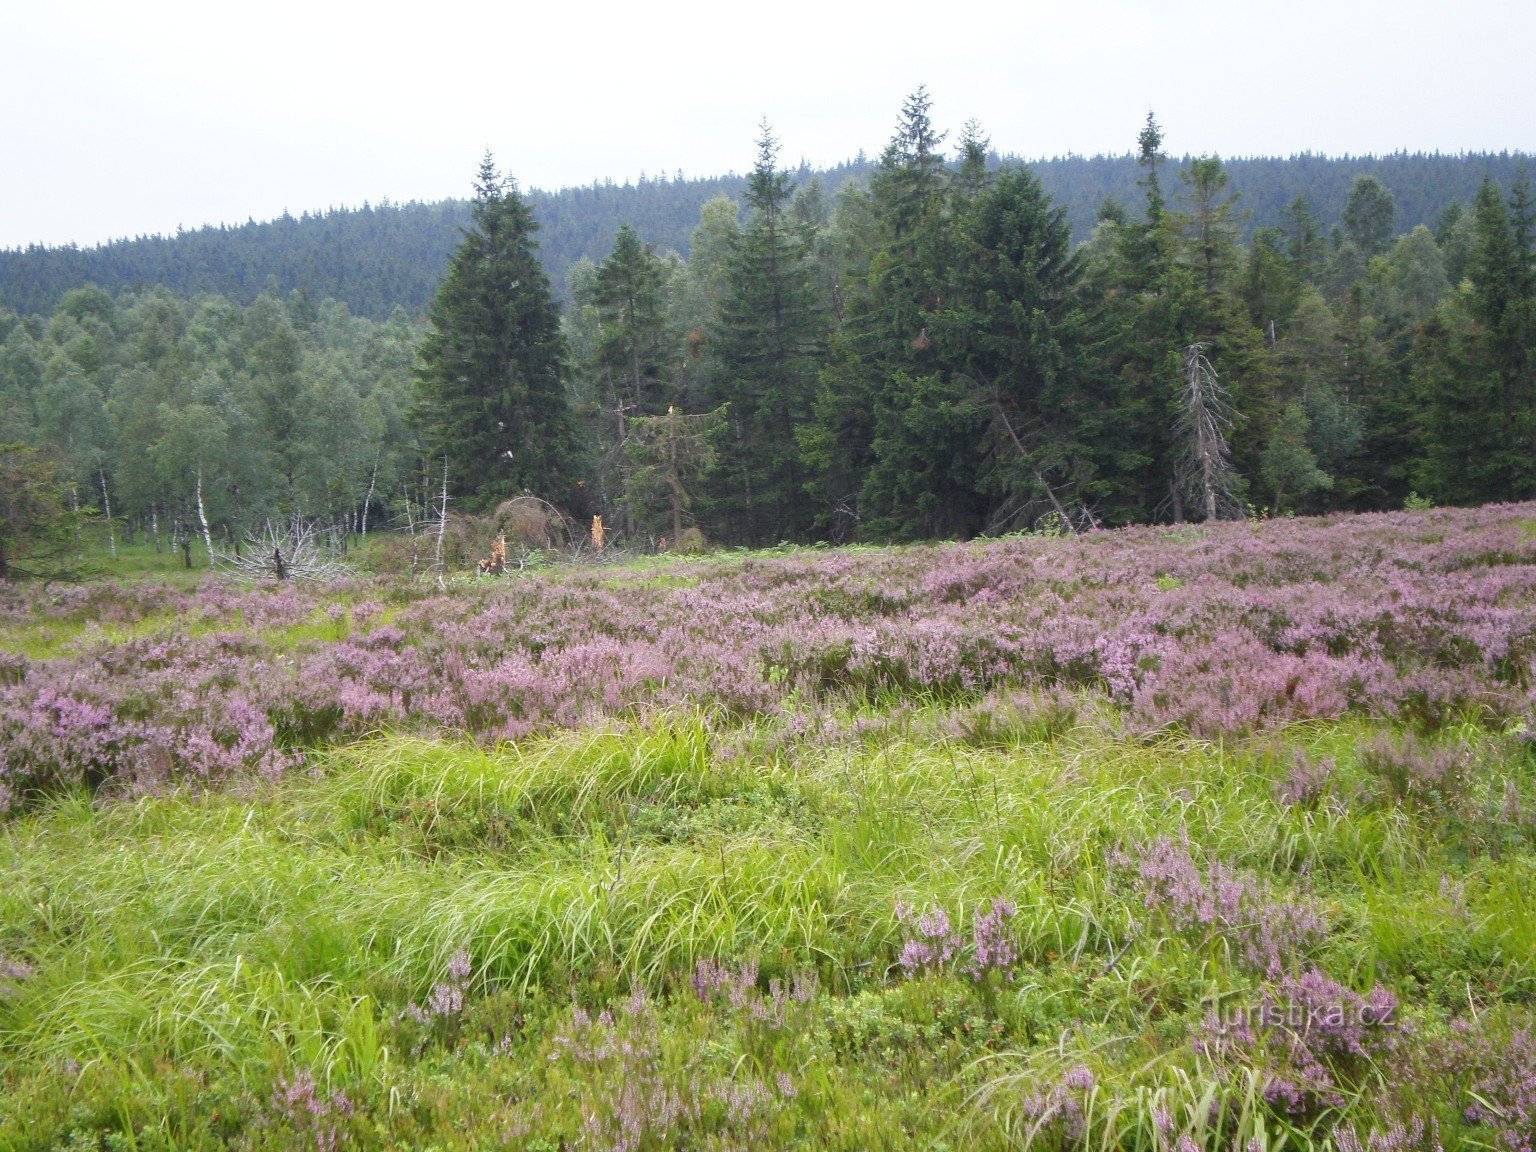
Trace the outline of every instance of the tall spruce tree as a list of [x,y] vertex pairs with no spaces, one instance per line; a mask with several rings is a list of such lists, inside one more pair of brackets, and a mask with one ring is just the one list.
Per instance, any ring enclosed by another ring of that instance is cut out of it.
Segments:
[[801,537],[812,525],[804,497],[804,475],[794,431],[809,419],[817,367],[826,334],[813,271],[805,254],[802,232],[786,212],[791,199],[791,177],[777,168],[778,142],[764,121],[756,162],[744,196],[750,219],[736,238],[727,265],[726,285],[713,336],[714,381],[708,406],[725,407],[727,428],[712,475],[713,498],[710,511],[716,530],[734,542],[762,544]]
[[1126,522],[1182,514],[1182,493],[1175,481],[1178,451],[1173,439],[1185,347],[1198,336],[1211,309],[1191,269],[1177,260],[1180,238],[1175,217],[1169,212],[1161,185],[1163,132],[1151,112],[1138,136],[1138,157],[1146,206],[1142,218],[1108,222],[1113,231],[1109,269],[1095,278],[1101,301],[1092,318],[1092,351],[1106,374],[1101,391],[1118,408],[1119,418],[1098,449],[1113,480],[1106,484],[1100,503],[1107,521]]
[[575,440],[564,379],[564,351],[558,315],[533,237],[537,226],[514,181],[501,175],[488,151],[478,171],[470,222],[428,312],[429,329],[420,346],[414,419],[426,457],[446,460],[450,486],[457,488],[465,507],[483,506],[525,490],[556,501],[569,494]]
[[987,431],[972,444],[977,454],[974,486],[988,498],[985,528],[993,531],[1032,525],[1044,511],[1072,521],[1092,498],[1096,469],[1086,440],[1104,431],[1104,413],[1083,376],[1081,321],[1074,292],[1079,272],[1064,209],[1054,206],[1029,168],[1009,167],[998,174],[958,220],[955,271],[945,306],[933,321],[941,357],[973,406],[979,407]]
[[878,442],[885,441],[888,462],[897,453],[906,412],[912,407],[919,380],[932,368],[932,341],[925,324],[939,292],[948,175],[926,88],[920,87],[905,99],[894,135],[880,157],[867,191],[842,192],[834,224],[845,247],[838,257],[844,273],[833,299],[838,321],[816,391],[813,422],[797,433],[811,479],[808,486],[820,506],[819,525],[836,541],[858,532],[888,535],[892,526],[887,507],[865,506],[871,496],[878,504],[887,497],[880,483],[870,481]]
[[1239,474],[1250,476],[1258,471],[1260,452],[1278,415],[1272,384],[1268,333],[1261,334],[1245,301],[1236,293],[1232,275],[1239,262],[1236,195],[1227,193],[1228,176],[1218,156],[1195,157],[1180,173],[1182,210],[1174,216],[1180,232],[1182,265],[1192,271],[1201,298],[1189,336],[1210,345],[1207,354],[1218,367],[1240,420],[1231,444],[1231,462]]
[[1209,300],[1218,295],[1228,270],[1238,261],[1238,227],[1234,212],[1237,194],[1227,192],[1229,177],[1217,155],[1194,158],[1179,174],[1185,189],[1186,210],[1178,218],[1184,234],[1189,261],[1197,271],[1200,283]]
[[1320,273],[1325,256],[1325,247],[1319,218],[1304,194],[1299,194],[1283,213],[1283,228],[1286,238],[1286,253],[1293,273],[1300,282],[1312,283]]
[[587,310],[582,317],[596,328],[587,338],[592,350],[584,366],[590,378],[584,392],[587,413],[594,421],[598,441],[594,491],[602,512],[613,517],[612,524],[629,532],[634,526],[628,503],[614,503],[627,486],[623,475],[631,464],[627,444],[635,419],[659,414],[675,396],[676,380],[667,380],[666,363],[668,349],[664,265],[628,224],[620,227],[610,256],[581,284],[582,296],[572,301]]
[[[840,385],[840,395],[824,395],[822,411],[831,414],[841,405],[844,435],[852,433],[852,448],[864,461],[858,497],[866,535],[877,538],[914,538],[927,535],[967,535],[979,529],[983,503],[975,484],[980,437],[986,425],[985,412],[943,368],[931,329],[954,261],[954,185],[939,148],[945,136],[933,127],[929,94],[921,87],[906,99],[894,134],[870,182],[871,207],[878,222],[876,249],[870,262],[867,288],[850,319],[844,359],[824,380]],[[985,180],[978,161],[984,158],[979,130],[972,126],[961,149],[967,188],[978,190]]]

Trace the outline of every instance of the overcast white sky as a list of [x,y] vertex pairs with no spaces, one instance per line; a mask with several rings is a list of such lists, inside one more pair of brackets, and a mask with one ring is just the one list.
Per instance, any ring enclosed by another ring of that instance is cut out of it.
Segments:
[[678,171],[697,176],[750,167],[757,121],[766,114],[784,143],[784,160],[825,164],[884,146],[905,93],[926,82],[938,123],[955,137],[966,118],[977,117],[999,150],[1027,156],[1128,151],[1149,106],[1164,124],[1169,151],[1231,155],[1536,149],[1536,4],[1529,0],[1283,0],[1106,0],[919,3],[592,3],[353,3],[0,0],[0,245],[81,242],[358,203],[463,196],[485,147],[528,188]]

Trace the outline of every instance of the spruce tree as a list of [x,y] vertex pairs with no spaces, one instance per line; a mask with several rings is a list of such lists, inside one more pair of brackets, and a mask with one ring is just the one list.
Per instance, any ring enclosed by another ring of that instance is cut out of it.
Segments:
[[[931,329],[955,258],[951,180],[939,148],[945,136],[932,126],[930,97],[921,86],[906,100],[896,130],[870,182],[870,203],[878,227],[865,289],[853,304],[840,353],[825,375],[821,413],[840,420],[845,449],[858,464],[860,513],[865,534],[877,538],[913,538],[926,535],[964,535],[978,530],[981,500],[975,489],[976,447],[986,416],[943,371]],[[967,186],[980,189],[984,174],[978,170],[985,143],[973,126],[961,151]]]
[[786,212],[791,199],[790,177],[777,168],[778,143],[765,122],[745,197],[750,219],[735,240],[727,267],[726,285],[713,336],[714,382],[708,406],[726,408],[726,427],[712,479],[714,495],[711,511],[717,530],[734,542],[760,544],[798,538],[811,528],[804,495],[804,475],[794,431],[809,419],[824,327],[814,276],[803,247],[801,231]]
[[940,355],[982,413],[986,432],[972,443],[978,455],[973,485],[987,497],[989,531],[1031,525],[1044,510],[1075,519],[1083,505],[1095,502],[1096,468],[1088,442],[1105,432],[1107,412],[1089,383],[1082,355],[1082,322],[1075,291],[1079,273],[1064,209],[1054,206],[1029,168],[1010,167],[997,174],[958,223],[958,257],[947,306],[934,319]]
[[1138,137],[1138,159],[1146,205],[1143,217],[1114,224],[1113,267],[1098,286],[1103,299],[1093,318],[1091,339],[1094,354],[1106,374],[1101,393],[1111,398],[1120,415],[1100,447],[1113,477],[1102,497],[1104,518],[1113,522],[1147,520],[1169,513],[1181,518],[1183,494],[1174,481],[1178,450],[1173,440],[1185,347],[1201,335],[1211,308],[1191,269],[1177,260],[1180,236],[1161,189],[1162,131],[1151,112]]
[[1320,273],[1325,256],[1325,247],[1319,219],[1305,195],[1299,195],[1283,212],[1283,226],[1286,238],[1286,254],[1294,276],[1301,282],[1312,283]]
[[[597,441],[595,491],[601,511],[626,532],[634,528],[626,510],[613,502],[626,485],[623,476],[628,464],[626,445],[634,419],[662,411],[669,390],[664,380],[666,335],[663,267],[631,226],[621,225],[609,256],[583,280],[579,299],[573,291],[573,303],[583,310],[579,317],[589,326],[582,333],[589,354],[584,362],[583,413],[592,419]],[[574,331],[568,319],[567,333]]]
[[665,341],[665,310],[662,263],[640,239],[635,230],[627,224],[620,227],[611,254],[598,269],[594,294],[600,326],[596,359],[617,408],[641,415],[656,415],[666,410],[668,399],[663,381]]
[[446,459],[450,486],[457,489],[464,507],[484,506],[526,490],[555,501],[568,496],[575,442],[564,378],[564,351],[558,315],[533,237],[537,226],[514,181],[500,176],[488,151],[476,179],[470,222],[428,312],[429,329],[420,345],[414,420],[427,459]]

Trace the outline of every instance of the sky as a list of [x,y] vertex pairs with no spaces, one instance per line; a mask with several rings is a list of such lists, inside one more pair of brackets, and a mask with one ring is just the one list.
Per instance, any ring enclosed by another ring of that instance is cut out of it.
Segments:
[[1155,111],[1171,154],[1259,155],[1536,150],[1536,4],[1528,0],[1290,0],[1282,4],[1229,0],[1108,0],[847,4],[834,0],[745,3],[593,2],[363,4],[266,0],[259,4],[2,0],[0,25],[0,246],[78,243],[370,203],[464,197],[485,149],[527,189],[678,173],[695,176],[750,169],[759,122],[766,116],[783,145],[782,160],[821,166],[884,147],[905,94],[925,83],[937,122],[954,139],[974,117],[999,151],[1026,157],[1129,152],[1148,109]]

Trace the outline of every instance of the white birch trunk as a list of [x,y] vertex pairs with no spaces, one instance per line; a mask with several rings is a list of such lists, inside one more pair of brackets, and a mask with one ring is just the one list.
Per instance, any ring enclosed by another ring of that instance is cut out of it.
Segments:
[[439,517],[434,564],[438,584],[440,588],[446,588],[443,572],[443,550],[447,518],[446,511],[448,500],[447,480],[448,476],[446,455],[445,454],[439,510]]
[[214,552],[211,541],[211,534],[206,516],[202,493],[202,470],[199,464],[196,476],[196,502],[199,519],[211,567],[213,561]]
[[107,524],[109,537],[109,548],[111,556],[115,561],[117,557],[115,539],[115,531],[113,526],[109,495],[103,469],[99,469],[98,474],[100,482],[103,501],[103,509]]
[[368,512],[375,490],[379,461],[379,453],[377,451],[370,481],[369,489],[362,508],[360,522],[360,536],[362,540],[366,541]]

